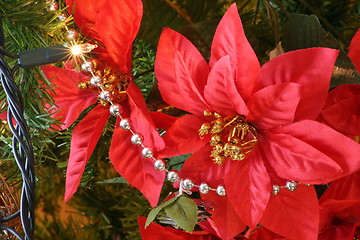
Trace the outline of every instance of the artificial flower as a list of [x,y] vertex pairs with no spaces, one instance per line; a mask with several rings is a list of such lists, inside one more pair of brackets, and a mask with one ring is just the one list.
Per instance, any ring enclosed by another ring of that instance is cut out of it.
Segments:
[[358,239],[360,236],[360,189],[359,185],[360,177],[360,171],[330,183],[329,187],[325,192],[320,199],[320,227],[319,240],[343,239],[346,240],[353,240],[355,235]]
[[[74,19],[78,26],[86,36],[99,42],[105,47],[99,47],[94,51],[99,63],[97,70],[101,70],[105,73],[110,71],[109,77],[112,81],[112,92],[116,98],[113,102],[123,107],[122,117],[130,119],[133,130],[143,135],[144,139],[143,144],[153,150],[154,154],[165,146],[157,131],[146,108],[141,92],[131,80],[131,61],[132,43],[135,38],[140,25],[142,14],[142,0],[126,0],[116,1],[104,0],[100,1],[90,0],[68,0],[69,11],[74,13]],[[132,133],[119,127],[119,118],[117,118],[109,154],[111,162],[117,171],[132,185],[139,189],[147,198],[152,206],[156,206],[160,193],[165,173],[155,170],[151,159],[145,159],[141,154],[141,147],[131,144],[130,140]],[[53,96],[56,105],[53,117],[60,117],[59,120],[65,123],[61,129],[69,127],[85,109],[97,102],[99,90],[90,87],[83,89],[77,86],[83,82],[88,81],[89,76],[72,69],[63,69],[47,65],[43,70],[46,76],[56,85]],[[66,187],[65,200],[67,200],[76,192],[86,165],[95,147],[110,116],[109,107],[98,104],[75,126],[72,135],[71,148],[66,177]],[[124,90],[125,94],[119,91]]]
[[[217,27],[212,44],[210,61],[207,63],[196,48],[183,36],[170,29],[165,29],[160,37],[155,64],[155,72],[162,97],[168,104],[191,113],[177,120],[167,131],[164,137],[166,145],[161,156],[169,156],[194,152],[192,156],[187,160],[179,174],[182,179],[191,178],[195,184],[207,183],[213,187],[224,183],[230,208],[234,208],[242,221],[250,227],[254,227],[260,222],[270,230],[285,237],[301,239],[316,239],[318,231],[318,207],[316,195],[313,187],[302,186],[296,191],[270,197],[273,185],[283,185],[290,180],[305,184],[323,184],[358,170],[360,165],[359,159],[360,147],[356,142],[325,125],[316,121],[327,97],[333,66],[338,54],[337,50],[322,48],[304,49],[283,54],[273,59],[261,67],[255,54],[245,36],[235,3],[227,11]],[[283,212],[282,219],[270,219],[277,213],[272,207],[263,215],[270,199],[271,206],[283,207],[278,212]],[[224,221],[217,221],[217,227],[225,228]],[[203,200],[211,195],[202,195]],[[307,204],[302,199],[308,200]]]
[[[360,101],[360,84],[344,84],[346,85],[341,85],[330,91],[327,99],[323,109],[321,115],[320,119],[330,126],[339,131],[347,135],[352,138],[360,136],[360,108],[357,106]],[[358,71],[360,70],[360,29],[355,35],[352,40],[349,49],[348,55],[354,64]]]

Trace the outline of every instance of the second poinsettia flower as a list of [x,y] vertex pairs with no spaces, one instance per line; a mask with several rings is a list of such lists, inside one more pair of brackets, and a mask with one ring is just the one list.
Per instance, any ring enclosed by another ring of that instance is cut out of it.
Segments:
[[[274,213],[270,208],[263,217],[273,188],[277,194],[280,186],[287,184],[290,191],[294,190],[298,183],[307,184],[323,184],[357,170],[360,166],[358,158],[360,147],[356,142],[327,126],[316,121],[326,99],[333,67],[338,54],[337,50],[322,48],[307,49],[286,53],[272,60],[261,67],[255,54],[245,36],[236,6],[232,5],[221,20],[215,33],[211,49],[211,57],[208,64],[196,48],[186,38],[172,30],[166,28],[160,37],[155,66],[155,71],[162,97],[168,104],[191,113],[179,119],[168,129],[164,139],[167,144],[162,153],[164,157],[195,152],[192,156],[187,160],[179,174],[182,179],[191,179],[197,186],[205,182],[212,187],[223,184],[230,202],[228,210],[234,208],[242,221],[247,225],[253,227],[260,222],[271,230],[286,237],[295,238],[300,234],[306,239],[313,239],[317,238],[318,224],[312,222],[319,218],[316,194],[312,187],[299,186],[299,195],[292,191],[285,199],[292,199],[299,204],[306,199],[305,209],[295,211],[290,203],[286,212],[294,214],[286,227],[279,221],[270,221]],[[217,201],[211,193],[201,197]],[[272,206],[276,205],[276,200],[271,200]],[[227,221],[218,221],[219,226]],[[310,214],[300,214],[301,210]],[[295,224],[304,221],[303,225]]]

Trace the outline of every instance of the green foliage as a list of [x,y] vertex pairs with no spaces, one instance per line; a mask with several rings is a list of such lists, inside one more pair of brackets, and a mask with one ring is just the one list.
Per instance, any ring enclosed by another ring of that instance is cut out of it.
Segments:
[[188,232],[192,232],[194,229],[197,222],[197,217],[198,211],[197,206],[195,202],[189,198],[184,196],[180,196],[175,203],[170,205],[167,207],[165,207],[165,212],[179,227]]
[[158,218],[162,218],[164,214],[173,221],[175,225],[179,226],[179,227],[188,232],[192,232],[194,229],[197,222],[198,210],[196,203],[192,200],[184,195],[178,195],[152,209],[148,215],[145,226],[146,227],[157,218],[159,214],[163,215]]
[[[156,111],[164,106],[155,84],[154,65],[157,42],[163,27],[169,27],[181,33],[194,43],[206,59],[209,59],[212,39],[219,20],[230,4],[236,1],[247,37],[262,63],[268,61],[268,52],[275,47],[278,41],[283,41],[287,50],[318,46],[332,47],[343,50],[336,66],[347,69],[354,69],[346,55],[351,38],[360,26],[360,3],[352,0],[326,1],[308,0],[172,0],[144,0],[144,14],[139,34],[133,48],[133,70],[134,80],[146,98],[151,110]],[[90,108],[82,114],[77,122],[67,130],[60,132],[49,131],[49,127],[57,123],[46,110],[48,106],[53,106],[53,99],[43,90],[53,88],[52,83],[44,78],[39,68],[19,69],[15,79],[21,90],[25,101],[25,116],[29,124],[37,160],[37,182],[38,207],[51,217],[45,221],[40,219],[35,239],[51,239],[55,236],[59,239],[140,239],[137,223],[137,217],[149,211],[147,201],[137,190],[129,186],[125,180],[115,172],[108,159],[108,155],[115,119],[111,118],[87,166],[78,192],[69,203],[89,220],[87,225],[83,226],[71,218],[66,224],[57,216],[60,208],[58,202],[62,197],[64,190],[64,176],[70,149],[71,133],[74,127],[85,115]],[[59,2],[60,10],[51,13],[46,10],[46,1],[22,0],[0,0],[0,14],[5,34],[5,49],[15,54],[24,51],[64,42],[64,23],[58,22],[57,18],[64,10],[64,0]],[[170,216],[176,224],[187,231],[191,232],[196,222],[197,206],[191,199],[181,196],[161,204],[150,212],[147,225],[160,214]],[[0,159],[7,162],[1,166],[12,176],[16,176],[11,151],[11,135],[7,126],[0,123]],[[358,75],[350,76],[334,76],[332,86],[350,82],[360,83]],[[190,154],[169,159],[167,166],[178,171]],[[0,104],[5,99],[4,92],[0,90]],[[173,115],[180,116],[185,112],[175,111]],[[11,66],[16,65],[16,61],[8,59]],[[166,183],[164,188],[172,188],[172,184]],[[70,18],[67,24],[72,24]]]

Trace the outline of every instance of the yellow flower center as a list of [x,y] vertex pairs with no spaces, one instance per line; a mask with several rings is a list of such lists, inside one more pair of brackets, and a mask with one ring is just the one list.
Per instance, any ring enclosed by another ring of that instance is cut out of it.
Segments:
[[214,162],[219,165],[223,164],[226,158],[230,158],[232,160],[244,160],[247,155],[254,150],[257,144],[258,140],[258,134],[256,128],[247,122],[244,117],[239,115],[235,115],[224,117],[217,113],[206,111],[204,113],[205,116],[213,116],[216,118],[209,123],[204,123],[199,130],[199,136],[202,137],[207,134],[211,135],[210,145],[212,146],[212,151],[210,156]]

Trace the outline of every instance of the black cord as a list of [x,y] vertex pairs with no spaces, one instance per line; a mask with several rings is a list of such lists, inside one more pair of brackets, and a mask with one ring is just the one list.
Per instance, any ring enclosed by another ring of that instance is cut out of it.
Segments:
[[[2,86],[6,95],[8,105],[7,118],[9,127],[13,134],[13,139],[12,146],[15,159],[22,175],[23,183],[20,204],[20,210],[12,215],[1,219],[1,223],[0,230],[5,230],[21,240],[32,240],[33,238],[35,221],[34,213],[35,199],[35,183],[34,160],[34,155],[28,127],[24,117],[24,102],[19,89],[14,81],[13,73],[20,67],[17,65],[11,70],[6,62],[3,55],[10,56],[12,55],[1,49],[0,52],[0,74]],[[16,232],[16,230],[8,226],[6,226],[1,224],[15,218],[20,215],[25,238],[22,238],[20,234]]]

